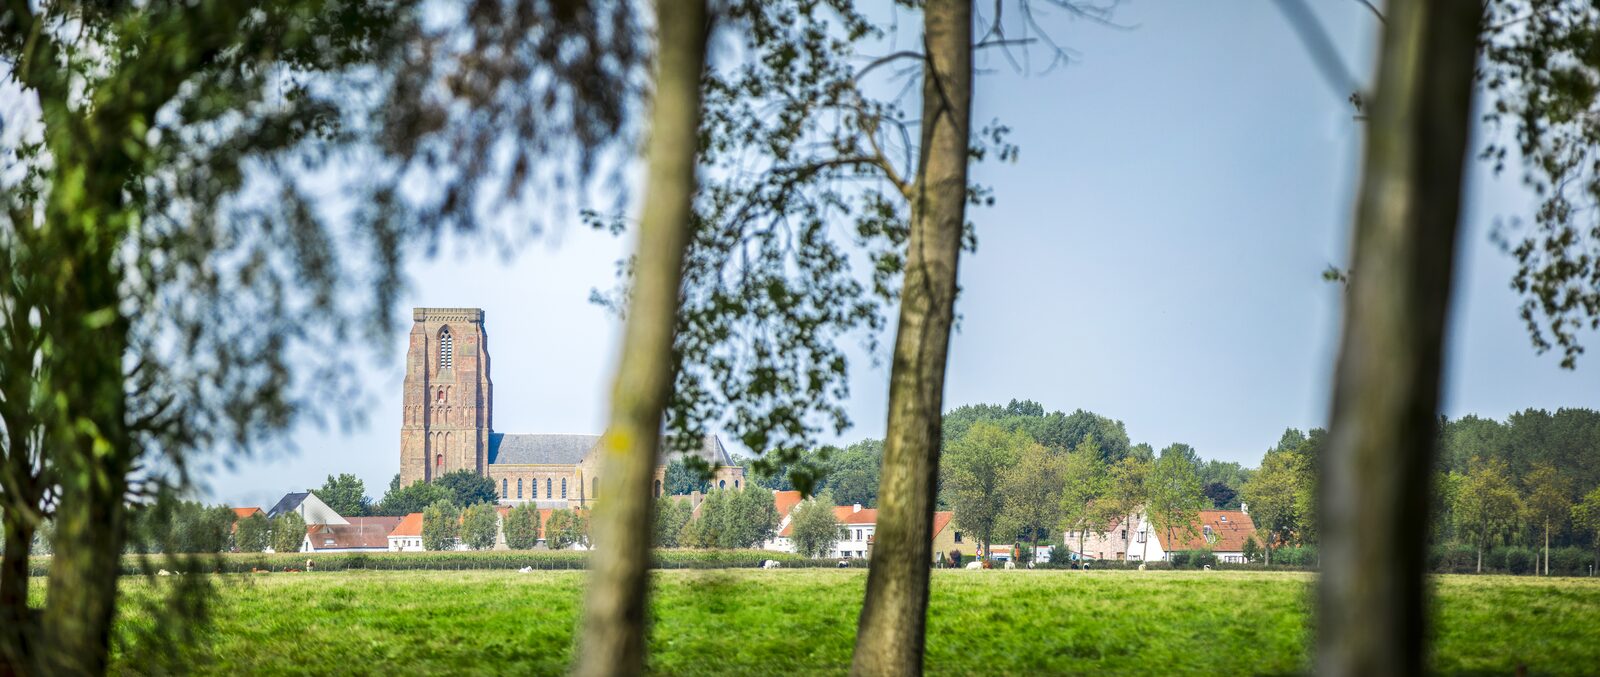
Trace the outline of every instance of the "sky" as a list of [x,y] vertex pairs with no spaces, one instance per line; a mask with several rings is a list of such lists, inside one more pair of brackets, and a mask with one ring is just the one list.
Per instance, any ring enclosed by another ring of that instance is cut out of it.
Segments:
[[[1014,164],[978,164],[974,179],[994,188],[997,205],[972,212],[979,248],[961,263],[960,324],[949,355],[945,407],[1032,398],[1051,410],[1085,409],[1124,421],[1134,442],[1192,444],[1203,457],[1254,465],[1285,429],[1324,426],[1337,336],[1340,287],[1320,277],[1329,265],[1343,265],[1360,153],[1360,126],[1344,96],[1320,76],[1295,32],[1269,2],[1125,2],[1113,28],[1083,21],[1050,23],[1054,39],[1075,51],[1075,62],[1047,73],[1019,72],[993,54],[980,59],[973,126],[997,120],[1009,125],[1022,154]],[[494,428],[499,432],[600,433],[619,339],[619,321],[587,300],[592,289],[608,289],[629,241],[587,230],[575,222],[557,227],[510,259],[478,243],[451,241],[435,258],[407,263],[408,289],[395,313],[408,319],[411,306],[471,306],[485,309],[496,396]],[[1565,372],[1556,354],[1536,355],[1516,310],[1520,300],[1509,286],[1515,262],[1489,238],[1496,223],[1531,212],[1533,201],[1513,177],[1499,177],[1477,162],[1470,164],[1442,404],[1445,414],[1501,417],[1526,408],[1599,407],[1592,356]],[[385,346],[374,346],[360,363],[368,393],[365,427],[347,431],[304,425],[289,432],[298,452],[219,467],[202,481],[208,498],[236,505],[269,505],[285,492],[317,487],[329,473],[355,473],[376,500],[397,471],[404,328]],[[853,344],[850,414],[856,426],[830,441],[847,442],[883,435],[888,369]],[[1378,23],[1359,2],[1312,3],[1350,72],[1371,73]]]

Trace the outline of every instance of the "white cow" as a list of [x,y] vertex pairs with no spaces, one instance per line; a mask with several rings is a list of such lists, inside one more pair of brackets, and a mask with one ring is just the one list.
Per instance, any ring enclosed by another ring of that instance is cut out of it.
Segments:
[[1004,564],[1004,569],[1008,570],[1012,570],[1016,569],[1015,562],[1008,560]]
[[983,569],[982,563],[979,561],[973,561],[965,565],[965,569],[972,570],[979,570]]

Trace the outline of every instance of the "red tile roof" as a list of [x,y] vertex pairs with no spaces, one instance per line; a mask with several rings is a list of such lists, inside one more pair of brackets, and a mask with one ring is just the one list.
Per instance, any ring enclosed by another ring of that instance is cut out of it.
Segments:
[[835,516],[841,524],[852,525],[872,525],[877,523],[877,508],[862,508],[858,510],[853,506],[835,506]]
[[396,527],[390,532],[389,536],[400,537],[420,537],[422,531],[423,513],[419,512],[409,514],[402,518]]
[[932,534],[935,539],[949,523],[953,517],[953,512],[949,511],[935,511]]
[[802,500],[801,492],[792,490],[788,491],[773,491],[776,510],[780,520],[789,514],[790,510]]
[[388,536],[403,518],[391,517],[382,518],[350,518],[353,523],[346,525],[312,525],[308,527],[308,538],[313,550],[359,548],[388,549]]
[[252,515],[265,513],[260,507],[236,507],[232,509],[235,514],[237,519],[245,519],[251,517]]
[[[1202,510],[1193,526],[1194,531],[1192,535],[1187,533],[1177,534],[1174,541],[1178,544],[1170,550],[1208,549],[1213,551],[1230,552],[1242,551],[1244,541],[1254,534],[1253,520],[1245,512],[1228,510]],[[1209,541],[1205,536],[1205,527],[1209,527],[1215,538]]]

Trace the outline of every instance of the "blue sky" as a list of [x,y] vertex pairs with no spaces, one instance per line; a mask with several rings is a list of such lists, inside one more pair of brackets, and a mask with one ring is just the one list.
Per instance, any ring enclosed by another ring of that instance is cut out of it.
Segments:
[[[1326,266],[1343,262],[1362,131],[1347,102],[1318,75],[1295,33],[1268,2],[1132,2],[1116,14],[1127,31],[1081,22],[1054,22],[1056,39],[1078,51],[1079,61],[1045,75],[1017,73],[996,56],[982,60],[974,123],[997,119],[1011,126],[1022,155],[1016,164],[978,166],[976,178],[994,188],[998,205],[971,214],[979,229],[979,250],[962,261],[961,329],[952,344],[946,406],[1031,398],[1051,409],[1086,409],[1123,420],[1135,442],[1193,444],[1202,456],[1254,465],[1285,428],[1323,425],[1337,331],[1340,289],[1319,277]],[[486,310],[496,389],[495,429],[504,432],[600,432],[618,339],[618,322],[586,299],[592,288],[608,288],[628,242],[586,230],[573,221],[507,259],[473,243],[454,243],[435,259],[407,265],[411,286],[397,315],[414,305],[479,306]],[[1531,212],[1532,201],[1513,177],[1497,178],[1475,162],[1470,172],[1445,385],[1444,413],[1501,416],[1528,407],[1599,406],[1591,355],[1573,373],[1559,369],[1557,355],[1535,355],[1516,311],[1518,299],[1509,287],[1514,262],[1489,239],[1496,221]],[[268,504],[286,491],[316,487],[328,473],[355,472],[377,498],[397,469],[404,332],[361,360],[369,393],[366,427],[349,432],[305,426],[291,433],[299,452],[214,472],[207,482],[211,498],[238,504]],[[1378,24],[1355,0],[1314,4],[1351,71],[1369,74]],[[849,406],[856,424],[841,440],[880,436],[884,427],[887,369],[856,353]]]

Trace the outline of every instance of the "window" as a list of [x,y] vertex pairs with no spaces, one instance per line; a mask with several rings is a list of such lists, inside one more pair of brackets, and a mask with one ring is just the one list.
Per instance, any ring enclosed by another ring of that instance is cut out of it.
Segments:
[[954,534],[954,542],[958,544],[963,543],[963,536],[961,531],[955,531]]
[[523,479],[519,477],[517,488],[517,498],[522,500],[523,496]]
[[567,481],[564,477],[561,484],[561,498],[563,499],[567,498]]
[[661,480],[654,480],[654,495],[658,497],[662,496],[662,484]]
[[442,461],[443,459],[442,454],[436,454],[436,467],[442,467]]
[[453,368],[453,338],[447,326],[441,329],[439,337],[439,362],[438,366],[440,370],[447,370]]
[[1203,528],[1203,533],[1204,537],[1208,540],[1213,537],[1213,528],[1209,525],[1204,525]]
[[1127,529],[1123,528],[1121,532],[1120,538],[1126,542],[1128,535]]
[[504,478],[502,479],[501,496],[503,498],[509,498],[508,487],[508,480]]
[[[552,486],[552,481],[549,477],[546,480],[546,498],[550,499],[554,497]],[[563,486],[563,497],[564,495],[564,484]]]
[[862,529],[855,529],[855,540],[859,541],[863,539],[862,533]]
[[726,487],[726,480],[721,480],[720,479],[718,488],[721,489],[725,489]]
[[740,488],[740,481],[736,479],[734,482],[734,486],[736,490]]
[[1146,539],[1147,531],[1141,530],[1137,532],[1136,541],[1138,543],[1145,543]]

